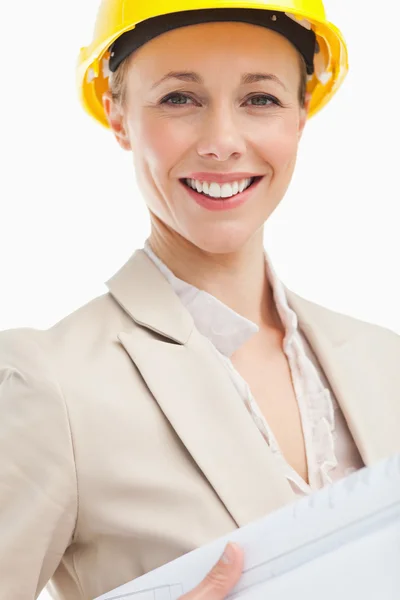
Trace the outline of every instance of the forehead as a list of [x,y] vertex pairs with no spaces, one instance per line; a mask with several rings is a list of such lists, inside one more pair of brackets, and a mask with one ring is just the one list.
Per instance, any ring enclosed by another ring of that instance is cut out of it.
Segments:
[[296,49],[285,37],[267,28],[246,23],[234,22],[215,22],[198,24],[175,29],[158,36],[145,44],[135,52],[133,64],[139,65],[145,65],[149,72],[158,72],[163,69],[178,66],[172,63],[178,62],[181,68],[187,67],[192,68],[212,68],[219,64],[230,70],[250,67],[249,62],[253,68],[267,66],[278,68],[294,65],[297,72],[299,55]]

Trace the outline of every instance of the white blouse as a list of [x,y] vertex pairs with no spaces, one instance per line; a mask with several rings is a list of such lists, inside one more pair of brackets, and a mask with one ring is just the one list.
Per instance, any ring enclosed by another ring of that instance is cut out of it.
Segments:
[[298,326],[297,316],[288,304],[284,287],[278,278],[271,264],[269,257],[265,254],[267,274],[272,287],[277,310],[285,330],[283,349],[289,364],[295,393],[299,408],[304,438],[308,470],[309,484],[291,467],[284,457],[273,433],[252,394],[249,386],[234,367],[230,359],[233,353],[253,335],[258,332],[258,326],[232,310],[213,296],[177,278],[171,271],[155,254],[147,241],[144,250],[148,256],[161,271],[191,315],[198,330],[211,342],[210,347],[218,356],[228,370],[234,384],[247,407],[255,423],[269,446],[282,471],[297,495],[305,495],[337,480],[364,466],[357,448],[352,438],[341,410],[311,348]]

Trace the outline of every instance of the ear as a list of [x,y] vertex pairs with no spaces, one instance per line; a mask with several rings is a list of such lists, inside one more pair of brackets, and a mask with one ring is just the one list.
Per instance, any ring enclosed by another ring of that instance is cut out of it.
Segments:
[[107,91],[102,98],[104,110],[106,114],[109,125],[116,139],[123,150],[130,150],[132,149],[125,125],[123,111],[121,105],[113,99],[110,91]]
[[311,94],[307,92],[304,107],[301,107],[300,112],[299,128],[298,132],[298,136],[299,142],[301,138],[304,130],[305,125],[307,121],[310,104],[311,98]]

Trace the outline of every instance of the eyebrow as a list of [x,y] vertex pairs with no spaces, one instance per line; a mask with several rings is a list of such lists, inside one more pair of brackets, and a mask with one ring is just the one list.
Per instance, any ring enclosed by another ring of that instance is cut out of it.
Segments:
[[[204,84],[204,81],[201,76],[194,72],[188,71],[171,71],[165,75],[152,86],[152,89],[156,88],[162,83],[170,79],[176,79],[187,82],[199,84]],[[257,83],[261,81],[272,81],[278,84],[287,92],[287,88],[283,83],[276,75],[269,73],[244,73],[241,78],[241,85],[248,85],[253,83]]]

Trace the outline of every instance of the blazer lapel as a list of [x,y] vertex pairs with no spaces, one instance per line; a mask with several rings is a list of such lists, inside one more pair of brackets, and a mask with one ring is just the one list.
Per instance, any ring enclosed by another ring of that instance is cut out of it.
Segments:
[[355,442],[366,466],[400,451],[400,371],[399,367],[400,345],[400,338],[391,331],[333,312],[303,299],[287,289],[288,300],[299,319],[299,324],[315,353],[325,373],[345,417]]
[[141,374],[149,389],[177,434],[237,524],[242,526],[295,499],[289,484],[277,467],[271,452],[250,416],[225,367],[217,357],[209,341],[197,331],[190,315],[161,273],[143,251],[137,251],[130,260],[107,284],[112,295],[136,323],[130,331],[120,332],[118,338]]

